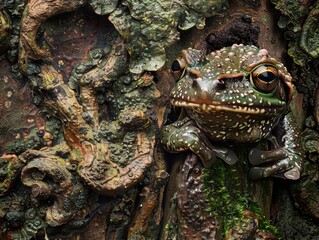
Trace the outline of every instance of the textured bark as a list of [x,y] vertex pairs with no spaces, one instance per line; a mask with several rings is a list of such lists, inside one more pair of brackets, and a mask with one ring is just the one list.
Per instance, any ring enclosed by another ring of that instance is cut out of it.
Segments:
[[[23,0],[5,1],[0,4],[0,226],[0,239],[233,239],[315,239],[319,237],[318,224],[319,217],[318,204],[319,104],[317,42],[319,4],[315,1],[296,1],[285,5],[280,1],[191,1],[183,0],[179,4],[157,1],[147,3],[130,0],[125,3],[112,1]],[[248,155],[250,148],[267,148],[266,140],[256,144],[224,144],[238,155],[239,161],[232,167],[219,160],[209,169],[205,169],[197,156],[189,151],[176,154],[165,152],[160,141],[159,129],[177,119],[179,112],[169,104],[169,94],[175,83],[169,66],[184,48],[196,48],[206,54],[234,43],[257,46],[267,49],[270,55],[287,66],[297,90],[290,107],[302,132],[301,140],[306,153],[301,178],[295,181],[271,178],[255,181],[250,180]],[[160,9],[164,14],[157,14]]]

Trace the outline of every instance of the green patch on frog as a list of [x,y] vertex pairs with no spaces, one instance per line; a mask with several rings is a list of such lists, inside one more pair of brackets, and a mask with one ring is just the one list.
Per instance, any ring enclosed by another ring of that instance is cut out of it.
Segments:
[[267,93],[260,92],[254,88],[250,88],[254,91],[254,94],[259,95],[264,99],[265,99],[265,103],[266,101],[270,107],[271,105],[275,106],[279,106],[282,105],[284,107],[286,106],[286,102],[282,100],[277,99],[275,98],[276,90],[278,89],[274,89],[274,91]]

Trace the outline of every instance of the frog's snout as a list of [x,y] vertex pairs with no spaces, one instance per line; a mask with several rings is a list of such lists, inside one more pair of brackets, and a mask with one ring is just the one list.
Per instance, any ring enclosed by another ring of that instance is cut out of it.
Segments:
[[198,90],[210,92],[218,92],[227,88],[224,81],[219,79],[211,80],[208,81],[201,78],[195,78],[192,83],[192,87],[194,90]]

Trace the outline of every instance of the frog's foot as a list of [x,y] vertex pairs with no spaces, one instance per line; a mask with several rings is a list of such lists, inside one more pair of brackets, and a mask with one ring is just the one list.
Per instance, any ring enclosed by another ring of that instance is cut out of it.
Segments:
[[178,152],[187,150],[191,150],[193,152],[198,155],[201,160],[204,167],[207,168],[211,167],[216,160],[216,156],[222,159],[229,164],[233,164],[237,162],[237,157],[234,152],[226,148],[222,147],[217,147],[212,145],[207,137],[202,133],[200,129],[195,126],[185,126],[181,128],[178,128],[173,125],[168,125],[163,128],[162,133],[162,143],[167,150],[171,152]]
[[[279,148],[272,150],[268,151],[264,151],[257,149],[252,149],[249,154],[249,162],[255,166],[250,169],[249,175],[251,179],[255,180],[271,176],[284,178],[292,180],[296,180],[300,178],[301,164],[302,158],[298,155],[292,152],[290,152],[284,148]],[[262,165],[264,166],[257,166]]]
[[282,146],[279,145],[275,137],[271,135],[268,139],[272,145],[273,150],[266,151],[262,151],[257,149],[253,149],[250,151],[249,158],[250,163],[255,166],[250,170],[250,177],[253,179],[258,179],[270,176],[279,177],[292,180],[296,180],[300,178],[302,167],[303,160],[304,156],[304,151],[301,142],[300,131],[296,124],[294,116],[291,114],[287,114],[283,120],[281,128],[285,130],[285,134],[281,138]]

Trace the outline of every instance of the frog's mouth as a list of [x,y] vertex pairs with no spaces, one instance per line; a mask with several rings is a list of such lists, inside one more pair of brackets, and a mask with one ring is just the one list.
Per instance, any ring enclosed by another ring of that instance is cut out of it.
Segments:
[[285,111],[286,106],[278,107],[280,106],[272,107],[267,107],[251,106],[243,104],[238,103],[236,104],[229,104],[216,101],[212,102],[208,103],[210,104],[205,103],[201,103],[189,102],[183,100],[173,99],[172,98],[171,103],[175,106],[189,108],[194,110],[194,111],[210,113],[213,112],[230,112],[247,114],[268,115],[272,115],[280,113]]

